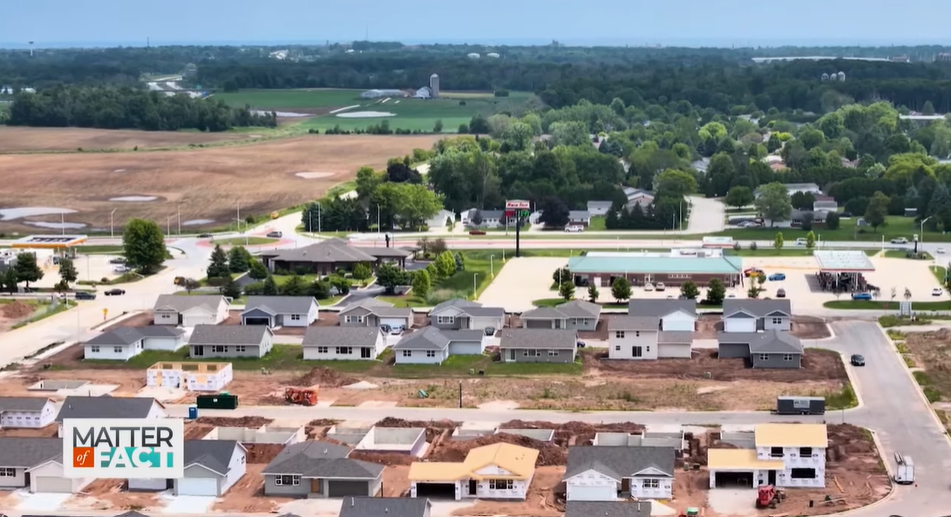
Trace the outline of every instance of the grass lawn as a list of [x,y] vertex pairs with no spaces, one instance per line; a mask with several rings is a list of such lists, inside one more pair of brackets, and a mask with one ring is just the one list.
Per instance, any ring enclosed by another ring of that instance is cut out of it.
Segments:
[[[135,368],[146,369],[158,362],[164,361],[183,362],[216,362],[227,361],[232,363],[233,369],[251,371],[263,368],[274,370],[278,369],[287,370],[308,370],[316,365],[314,361],[303,361],[303,351],[299,345],[287,345],[275,344],[269,354],[262,358],[221,358],[193,359],[188,357],[188,347],[183,347],[176,351],[165,351],[147,350],[118,365],[126,369]],[[84,360],[82,365],[98,365],[116,367],[118,362],[111,360]]]
[[247,237],[235,237],[222,239],[218,239],[211,241],[215,244],[226,246],[262,245],[275,243],[279,241],[279,239],[264,237],[255,237],[249,236]]
[[364,90],[328,89],[301,90],[297,89],[250,89],[231,93],[215,93],[212,98],[223,101],[230,106],[241,107],[248,105],[255,109],[282,109],[286,111],[296,108],[302,109],[317,108],[329,108],[344,107],[359,104],[365,104],[373,100],[361,99],[360,95]]
[[[856,227],[858,218],[844,219],[840,220],[840,228],[836,230],[823,229],[815,228],[814,232],[818,240],[825,241],[849,241],[882,242],[883,238],[886,243],[892,239],[902,237],[910,240],[914,234],[921,234],[921,229],[914,219],[901,216],[887,216],[886,225],[875,230],[870,227]],[[782,233],[786,242],[793,241],[798,238],[805,238],[809,231],[793,228],[746,228],[728,230],[711,235],[730,236],[738,240],[773,240],[776,233]],[[935,230],[934,232],[926,232],[923,236],[925,242],[951,242],[951,234],[943,234]]]
[[334,186],[329,189],[325,197],[330,198],[338,197],[342,195],[355,190],[356,188],[356,184],[355,180],[341,183]]
[[586,231],[606,231],[606,216],[593,216],[590,220],[589,226],[587,227]]
[[473,369],[476,375],[480,370],[485,372],[485,376],[508,376],[559,375],[579,375],[583,372],[580,360],[573,363],[560,364],[556,363],[510,363],[494,362],[489,355],[473,356],[454,355],[449,357],[440,365],[392,365],[391,375],[395,377],[412,378],[444,377],[451,376],[470,376]]
[[[897,310],[899,307],[899,299],[894,301],[883,301],[841,300],[824,302],[823,307],[833,309],[868,310]],[[936,301],[934,302],[912,302],[912,310],[925,311],[944,311],[951,310],[951,301]]]
[[945,285],[947,278],[947,271],[945,267],[932,265],[933,266],[929,266],[929,269],[932,273],[936,279],[941,285]]

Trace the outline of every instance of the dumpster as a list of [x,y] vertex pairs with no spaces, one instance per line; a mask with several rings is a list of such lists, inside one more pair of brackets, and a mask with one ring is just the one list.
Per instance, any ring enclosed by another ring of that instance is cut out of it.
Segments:
[[188,419],[190,420],[194,420],[198,418],[198,408],[194,406],[190,406],[188,409]]
[[238,405],[238,398],[236,395],[224,394],[219,394],[215,395],[201,395],[197,396],[196,401],[197,409],[236,409]]

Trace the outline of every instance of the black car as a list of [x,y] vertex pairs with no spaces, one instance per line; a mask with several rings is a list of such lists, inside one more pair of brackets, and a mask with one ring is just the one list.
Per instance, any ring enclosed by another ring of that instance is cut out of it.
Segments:
[[211,238],[212,236],[212,234],[208,233],[203,233],[198,235],[198,238],[202,239]]
[[122,289],[115,288],[106,291],[103,293],[107,296],[113,296],[124,295],[125,291]]
[[93,300],[96,298],[96,294],[91,292],[83,291],[77,291],[75,294],[75,300]]
[[864,356],[857,354],[853,354],[850,359],[850,361],[851,365],[856,366],[865,366],[865,360]]
[[282,238],[283,234],[281,231],[274,231],[267,233],[266,237],[271,238]]
[[578,340],[576,344],[578,348],[584,348],[586,347],[586,343],[584,341]]
[[127,262],[125,258],[121,257],[115,257],[117,258],[110,259],[109,263],[112,264],[126,264]]

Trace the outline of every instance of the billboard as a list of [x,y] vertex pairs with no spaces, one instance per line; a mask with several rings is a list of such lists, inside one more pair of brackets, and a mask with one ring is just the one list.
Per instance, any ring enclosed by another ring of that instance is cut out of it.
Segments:
[[63,419],[63,459],[64,477],[77,478],[175,479],[184,477],[184,428],[182,419],[139,418],[135,419]]
[[519,200],[508,200],[505,205],[505,217],[510,218],[514,217],[527,218],[530,216],[530,208],[531,206],[529,201]]

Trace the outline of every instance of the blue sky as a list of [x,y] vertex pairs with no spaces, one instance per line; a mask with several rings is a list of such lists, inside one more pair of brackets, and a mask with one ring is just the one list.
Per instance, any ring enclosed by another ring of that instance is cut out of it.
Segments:
[[936,0],[904,0],[898,3],[881,0],[807,0],[791,1],[707,0],[668,0],[649,2],[638,0],[437,0],[415,1],[373,0],[284,0],[277,2],[249,0],[1,0],[0,5],[0,45],[21,46],[34,39],[38,47],[67,43],[102,44],[144,44],[147,35],[154,44],[199,43],[319,42],[363,39],[368,26],[371,40],[397,40],[406,42],[541,43],[554,39],[571,44],[642,44],[647,43],[701,45],[863,44],[868,45],[951,43],[945,23],[951,16],[951,2]]

